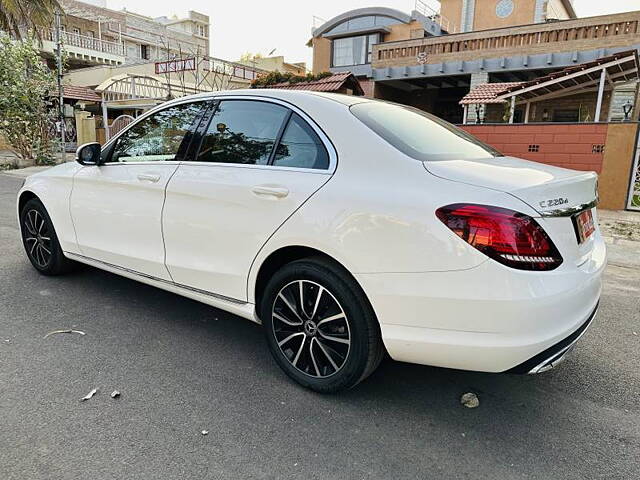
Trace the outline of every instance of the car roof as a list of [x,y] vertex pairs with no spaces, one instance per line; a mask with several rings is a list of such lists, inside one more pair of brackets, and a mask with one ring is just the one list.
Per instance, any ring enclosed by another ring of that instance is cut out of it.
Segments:
[[203,98],[231,96],[255,96],[285,100],[295,103],[296,99],[312,96],[322,98],[340,103],[346,106],[351,106],[355,104],[370,101],[370,99],[363,97],[340,94],[299,90],[269,89],[240,89],[236,90],[227,90],[206,92],[177,98],[172,101],[176,103]]

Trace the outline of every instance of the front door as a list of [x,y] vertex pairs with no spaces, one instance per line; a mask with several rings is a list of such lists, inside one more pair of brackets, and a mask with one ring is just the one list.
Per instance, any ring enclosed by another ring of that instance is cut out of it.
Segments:
[[113,148],[105,150],[105,163],[99,166],[86,166],[75,175],[70,204],[78,245],[84,256],[157,278],[171,280],[164,264],[164,247],[162,239],[162,210],[167,183],[178,167],[180,152],[185,150],[186,138],[199,116],[203,103],[189,103],[170,107],[155,113],[134,124],[115,140]]
[[254,258],[271,235],[316,191],[330,179],[331,173],[329,153],[315,129],[299,114],[280,104],[265,101],[236,99],[221,102],[203,134],[201,146],[190,161],[180,165],[168,186],[163,220],[167,267],[175,282],[238,300],[247,300],[247,277]]

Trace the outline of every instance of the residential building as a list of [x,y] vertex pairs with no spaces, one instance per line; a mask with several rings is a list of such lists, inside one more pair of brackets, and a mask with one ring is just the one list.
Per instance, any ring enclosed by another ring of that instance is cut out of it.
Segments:
[[266,71],[277,71],[283,73],[290,73],[296,75],[306,75],[307,71],[306,62],[292,63],[285,62],[284,56],[272,56],[270,57],[254,57],[250,59],[238,61],[238,63]]
[[[565,0],[442,0],[440,11],[430,10],[419,0],[410,14],[387,8],[364,8],[342,13],[314,29],[310,44],[313,48],[313,72],[330,71],[334,73],[350,71],[359,78],[368,96],[387,99],[415,106],[456,123],[463,123],[463,110],[459,102],[473,88],[484,83],[529,81],[566,68],[630,49],[640,49],[640,11],[586,18],[576,18],[571,2]],[[581,108],[596,112],[594,95],[562,102],[552,101],[540,106],[540,112],[547,108],[547,118],[575,118]],[[619,108],[613,108],[634,97],[634,85],[614,89],[607,84],[602,120],[621,118]],[[467,120],[475,121],[476,109],[468,109]],[[518,107],[517,119],[523,116],[522,108]]]
[[[452,27],[448,33],[460,33],[481,30],[501,28],[560,20],[575,19],[576,14],[572,4],[572,0],[440,0],[440,10],[442,17],[447,18]],[[420,1],[415,3],[418,9],[427,4]]]
[[[106,8],[99,2],[90,3],[74,0],[60,0],[65,14],[63,18],[62,39],[68,58],[68,68],[73,69],[96,65],[119,65],[150,61],[156,61],[189,56],[207,56],[209,52],[209,37],[210,21],[208,16],[197,12],[189,11],[187,18],[168,17],[152,18],[125,10],[117,11]],[[55,48],[56,34],[52,27],[43,32],[43,41],[42,50],[45,57],[52,60]]]

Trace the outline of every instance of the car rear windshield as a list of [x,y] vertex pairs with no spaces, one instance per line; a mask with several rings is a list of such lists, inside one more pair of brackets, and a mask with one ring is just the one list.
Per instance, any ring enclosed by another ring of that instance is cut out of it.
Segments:
[[421,161],[431,161],[457,159],[483,159],[502,156],[498,151],[480,141],[466,132],[435,116],[415,108],[388,102],[376,101],[356,104],[350,107],[351,112],[361,121],[390,144],[407,155]]

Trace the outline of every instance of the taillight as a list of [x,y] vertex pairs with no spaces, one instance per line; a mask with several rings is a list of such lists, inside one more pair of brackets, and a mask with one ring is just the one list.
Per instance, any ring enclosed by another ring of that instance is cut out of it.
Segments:
[[518,269],[542,271],[555,269],[563,262],[562,257],[553,243],[546,233],[534,219],[522,213],[499,207],[471,204],[454,204],[439,208],[436,212],[437,217],[449,228],[462,239],[491,258],[507,266]]

